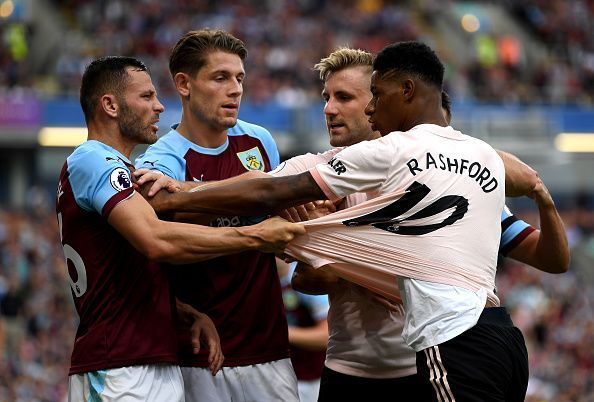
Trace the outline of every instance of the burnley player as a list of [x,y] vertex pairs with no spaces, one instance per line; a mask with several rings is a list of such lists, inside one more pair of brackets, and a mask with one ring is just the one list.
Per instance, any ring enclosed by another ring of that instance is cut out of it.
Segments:
[[[187,401],[271,400],[298,401],[297,382],[288,354],[289,347],[287,325],[274,255],[253,251],[248,251],[187,266],[168,269],[176,297],[211,316],[218,330],[225,359],[222,373],[214,377],[210,374],[206,353],[193,354],[188,333],[179,333],[181,362]],[[226,179],[249,171],[269,171],[279,164],[279,155],[276,145],[269,132],[261,127],[238,119],[245,75],[243,62],[248,53],[243,42],[224,31],[204,29],[186,33],[176,44],[170,55],[169,68],[183,107],[181,122],[149,148],[136,162],[137,166],[159,170],[168,176],[181,181],[209,181]],[[212,217],[211,226],[239,226],[250,224],[250,219],[234,217]]]
[[[93,61],[84,72],[80,93],[80,100],[88,128],[88,139],[69,156],[60,175],[56,207],[62,245],[68,264],[73,298],[80,319],[71,360],[69,383],[69,401],[134,399],[145,401],[184,401],[183,383],[177,361],[177,349],[175,327],[175,307],[165,272],[153,260],[181,263],[195,262],[246,249],[280,252],[295,235],[304,232],[302,227],[277,219],[246,228],[210,228],[161,221],[144,198],[134,191],[130,179],[130,152],[138,143],[151,143],[156,140],[157,122],[163,109],[145,66],[135,58],[107,57]],[[193,327],[185,330],[201,335],[209,350],[210,369],[214,372],[221,366],[223,358],[214,325],[205,315],[184,306],[180,320],[193,322]]]

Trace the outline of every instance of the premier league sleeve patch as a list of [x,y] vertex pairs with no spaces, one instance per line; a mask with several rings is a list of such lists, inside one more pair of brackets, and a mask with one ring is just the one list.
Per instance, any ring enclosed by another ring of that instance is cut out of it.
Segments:
[[242,164],[248,171],[254,170],[265,171],[265,166],[264,161],[260,151],[258,147],[255,147],[248,150],[242,152],[238,152],[237,155]]
[[111,171],[110,178],[110,182],[113,188],[118,192],[127,189],[131,187],[131,182],[130,178],[129,173],[126,169],[119,167]]

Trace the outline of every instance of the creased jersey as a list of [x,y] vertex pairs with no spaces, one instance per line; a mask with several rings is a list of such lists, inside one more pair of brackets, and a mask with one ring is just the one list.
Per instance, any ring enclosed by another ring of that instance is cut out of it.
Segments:
[[[393,287],[397,276],[405,278],[400,285],[407,316],[403,335],[409,345],[420,349],[452,338],[475,324],[489,296],[489,303],[496,306],[499,302],[493,291],[500,232],[500,216],[504,199],[504,165],[494,150],[485,143],[447,127],[423,124],[403,133],[392,133],[379,139],[356,144],[342,151],[324,165],[318,165],[310,171],[329,199],[339,199],[354,192],[379,192],[379,197],[344,211],[306,223],[308,234],[297,239],[288,248],[289,253],[315,266],[332,263],[334,268],[352,276],[351,280],[388,292],[386,282]],[[340,244],[342,252],[335,255],[322,245]],[[445,319],[452,314],[456,316],[455,320]],[[356,270],[350,264],[359,265]]]
[[[416,354],[402,339],[404,316],[397,312],[391,311],[371,297],[368,290],[350,282],[342,282],[340,286],[335,286],[329,296],[331,303],[328,318],[330,332],[325,364],[333,370],[347,375],[371,378],[396,378],[414,374],[416,370]],[[505,207],[501,215],[502,231],[500,245],[500,253],[509,252],[535,229],[525,222],[517,218]],[[335,148],[322,153],[299,155],[281,163],[277,169],[270,173],[276,176],[283,176],[301,173],[320,163],[326,163],[344,148]],[[366,194],[356,193],[347,196],[339,209],[356,205],[372,197]]]
[[57,194],[56,208],[62,244],[67,262],[73,298],[80,320],[75,339],[71,362],[70,374],[127,366],[162,363],[177,363],[177,354],[173,317],[174,308],[166,275],[158,265],[149,261],[126,241],[107,221],[108,216],[117,204],[132,196],[133,192],[130,180],[130,163],[123,155],[103,143],[91,140],[82,144],[68,157],[61,172]]
[[[215,324],[219,333],[226,366],[237,366],[263,363],[288,357],[288,340],[287,327],[274,255],[253,251],[247,251],[194,264],[168,267],[175,295],[209,316]],[[261,127],[238,120],[237,125],[229,129],[227,141],[218,148],[203,148],[191,142],[174,129],[154,143],[136,162],[138,167],[145,167],[159,170],[169,176],[182,181],[205,181],[220,180],[235,176],[250,170],[269,171],[278,165],[279,157],[277,148],[269,132]],[[180,343],[181,365],[187,366],[208,367],[207,350],[203,349],[199,355],[192,354],[189,330],[180,330],[178,335]],[[250,223],[250,218],[222,217],[213,221],[212,226],[238,226]]]

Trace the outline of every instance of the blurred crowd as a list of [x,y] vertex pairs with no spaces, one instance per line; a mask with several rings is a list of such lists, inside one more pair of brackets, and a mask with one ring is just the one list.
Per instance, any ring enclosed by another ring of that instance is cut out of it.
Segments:
[[[28,211],[14,211],[0,210],[0,402],[64,402],[67,386],[67,373],[77,317],[71,299],[68,271],[60,244],[58,226],[50,202],[41,200]],[[498,291],[503,304],[511,309],[514,321],[522,330],[526,338],[530,357],[530,377],[528,401],[583,402],[594,400],[594,283],[594,210],[590,204],[583,203],[562,212],[572,250],[572,264],[569,272],[561,275],[550,275],[515,264],[510,260],[501,261],[497,277]],[[534,212],[516,211],[518,215],[536,226],[539,220]]]
[[46,207],[28,211],[12,211],[0,210],[0,402],[61,402],[65,400],[68,385],[67,376],[76,322],[68,278],[68,272],[61,247],[55,213]]
[[[511,33],[495,32],[488,12],[481,16],[481,30],[473,34],[463,33],[459,23],[456,5],[462,2],[432,0],[401,2],[382,0],[267,0],[221,1],[155,0],[51,0],[64,30],[59,46],[43,76],[34,77],[28,72],[44,70],[28,66],[26,39],[35,28],[0,20],[0,32],[6,47],[0,47],[0,62],[4,68],[0,77],[0,86],[33,86],[45,96],[67,95],[76,97],[83,68],[92,58],[109,54],[138,56],[148,64],[162,96],[174,96],[167,66],[169,51],[178,38],[188,30],[202,27],[221,28],[229,31],[245,41],[249,50],[245,98],[255,103],[274,101],[294,108],[319,98],[319,82],[311,66],[338,46],[358,47],[375,52],[393,41],[422,40],[434,47],[446,63],[448,89],[455,101],[558,104],[573,103],[589,105],[594,103],[594,3],[590,0],[510,0],[496,3],[547,50],[537,59],[527,60],[527,44]],[[453,42],[436,29],[438,19],[450,22],[450,34],[460,36],[471,52],[450,48]]]

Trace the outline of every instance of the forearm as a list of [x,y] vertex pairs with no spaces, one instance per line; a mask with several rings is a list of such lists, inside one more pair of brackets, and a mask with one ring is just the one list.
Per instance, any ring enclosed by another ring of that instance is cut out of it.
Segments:
[[199,312],[194,308],[188,304],[182,302],[177,298],[175,298],[177,315],[181,322],[188,326],[191,326],[197,317]]
[[324,271],[321,269],[316,269],[304,263],[299,262],[293,274],[291,281],[291,287],[295,290],[307,294],[320,295],[330,293],[335,286],[342,280],[339,277],[329,272]]
[[251,180],[244,180],[232,184],[191,192],[182,192],[170,194],[160,191],[151,203],[158,212],[169,211],[197,212],[224,215],[257,215],[271,213],[292,206],[326,198],[309,173],[305,173],[300,175],[274,178],[258,178]]
[[159,220],[150,205],[139,195],[134,192],[132,196],[116,205],[109,215],[108,222],[132,245],[141,253],[152,260],[180,264],[201,261],[222,255],[235,253],[245,250],[257,249],[264,252],[281,253],[287,243],[297,235],[305,234],[305,229],[300,225],[289,223],[279,218],[274,218],[249,226],[214,228],[175,222],[170,222]]
[[262,243],[253,233],[251,227],[227,228],[214,228],[171,222],[166,225],[159,221],[154,229],[156,241],[151,250],[147,250],[146,254],[152,259],[173,264],[184,264],[202,261],[225,255],[258,248]]
[[561,273],[565,272],[569,269],[570,255],[566,232],[562,220],[553,203],[546,205],[539,205],[540,227],[540,235],[537,247],[537,254],[540,260],[540,264],[547,272],[554,273]]
[[537,230],[528,235],[522,242],[509,252],[508,257],[529,265],[544,272],[551,273],[562,273],[568,271],[570,255],[566,236],[563,224],[553,204],[546,205],[539,205],[539,209],[541,230]]

